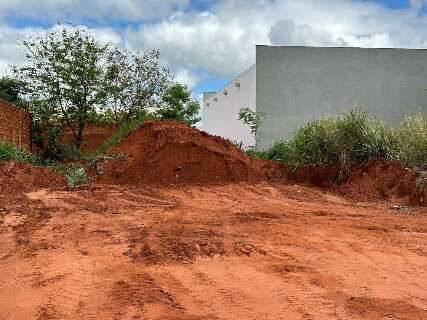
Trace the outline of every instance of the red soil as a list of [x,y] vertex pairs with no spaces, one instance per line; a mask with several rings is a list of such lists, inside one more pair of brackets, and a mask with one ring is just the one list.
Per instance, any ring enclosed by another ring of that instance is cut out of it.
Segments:
[[255,160],[249,157],[231,142],[220,137],[213,136],[182,123],[174,121],[149,121],[134,131],[119,144],[112,148],[111,154],[127,154],[126,158],[122,160],[115,160],[108,164],[104,175],[99,178],[103,183],[124,184],[173,184],[182,183],[191,184],[248,181],[258,181],[277,177],[278,170],[281,166],[276,163]]
[[[62,178],[48,169],[10,162],[0,162],[0,319],[265,319],[328,320],[427,319],[427,208],[409,207],[399,211],[386,202],[357,203],[323,190],[283,184],[286,169],[274,163],[252,160],[228,141],[175,122],[149,122],[128,136],[111,152],[128,154],[127,158],[108,163],[99,181],[111,184],[93,184],[77,190],[33,190],[44,187],[54,189],[63,183]],[[338,166],[301,169],[295,180],[331,189],[357,200],[416,194],[415,183],[416,175],[393,163],[378,160],[353,167],[351,178],[341,187],[335,183],[338,173]],[[279,183],[271,183],[271,179],[281,179]]]
[[341,185],[337,184],[340,167],[336,164],[323,166],[307,167],[299,170],[294,178],[298,182],[333,190],[346,197],[358,201],[368,201],[378,199],[384,199],[418,205],[426,205],[427,189],[417,186],[418,173],[404,168],[398,163],[380,159],[371,160],[364,164],[354,164],[351,169],[351,176]]
[[49,187],[51,188],[63,186],[64,182],[63,177],[59,174],[54,173],[51,169],[44,167],[35,167],[28,164],[20,163],[11,161],[3,162],[0,161],[0,195],[16,195],[28,192],[40,188],[45,188]]
[[53,172],[50,169],[41,167],[34,167],[30,165],[11,161],[3,162],[0,161],[0,212],[4,206],[13,205],[24,206],[28,201],[25,195],[28,192],[43,188],[56,188],[64,186],[64,178],[60,175]]
[[[83,136],[82,153],[91,153],[96,151],[96,149],[102,145],[106,139],[108,139],[112,134],[119,126],[116,124],[96,125],[91,123],[86,126]],[[72,133],[70,129],[65,128],[63,136],[58,137],[58,144],[73,144],[74,138]]]

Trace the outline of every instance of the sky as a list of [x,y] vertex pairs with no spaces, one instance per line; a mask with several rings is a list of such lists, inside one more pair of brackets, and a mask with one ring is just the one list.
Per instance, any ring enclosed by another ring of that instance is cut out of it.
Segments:
[[216,91],[255,63],[255,44],[282,45],[427,48],[427,0],[198,0],[4,0],[0,0],[0,76],[10,72],[10,65],[18,65],[24,62],[23,53],[16,43],[30,32],[45,32],[59,23],[70,23],[76,26],[85,26],[99,39],[127,49],[155,48],[160,50],[161,60],[176,76],[176,81],[186,84],[193,90],[194,96],[200,98],[202,91]]

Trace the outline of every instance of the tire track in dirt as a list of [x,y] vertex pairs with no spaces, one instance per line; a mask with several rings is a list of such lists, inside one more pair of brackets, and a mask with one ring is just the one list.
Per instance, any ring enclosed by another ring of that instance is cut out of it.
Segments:
[[[0,319],[291,319],[423,319],[427,306],[427,273],[426,246],[427,212],[418,209],[404,215],[391,210],[388,203],[355,204],[310,188],[260,183],[170,188],[125,187],[97,185],[73,192],[37,192],[30,195],[34,201],[27,209],[3,213],[0,228],[0,253],[7,258],[1,260]],[[16,234],[21,234],[24,241],[21,245],[16,243]]]

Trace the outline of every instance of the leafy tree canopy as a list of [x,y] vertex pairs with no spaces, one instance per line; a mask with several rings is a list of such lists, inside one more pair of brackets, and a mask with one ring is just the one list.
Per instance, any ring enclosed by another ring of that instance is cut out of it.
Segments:
[[191,98],[191,92],[185,85],[179,84],[174,84],[168,88],[162,97],[163,105],[158,112],[159,116],[163,119],[175,119],[186,122],[191,125],[195,125],[199,121],[201,120],[200,115],[199,117],[201,107],[199,102]]
[[14,104],[17,106],[24,107],[27,105],[24,99],[22,98],[23,84],[15,79],[11,77],[4,77],[0,78],[0,99]]

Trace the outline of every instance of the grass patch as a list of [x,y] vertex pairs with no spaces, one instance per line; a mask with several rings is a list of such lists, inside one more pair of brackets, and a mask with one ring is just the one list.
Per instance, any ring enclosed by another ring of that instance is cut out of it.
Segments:
[[13,145],[5,143],[1,141],[0,142],[0,161],[10,161],[10,160],[31,164],[37,166],[44,165],[44,161],[39,157],[27,151],[23,150],[20,149]]
[[75,164],[62,164],[58,163],[51,166],[54,171],[58,173],[63,175],[67,184],[70,189],[74,189],[80,186],[87,184],[88,180],[88,175],[87,177],[86,169],[82,165],[74,163]]
[[133,130],[138,127],[143,123],[146,118],[147,117],[143,116],[128,121],[124,123],[112,134],[110,138],[109,138],[97,149],[92,157],[94,157],[108,153],[109,149],[114,145],[120,142],[125,137]]
[[355,109],[340,115],[310,122],[296,131],[290,139],[276,141],[267,151],[260,151],[250,150],[249,155],[259,158],[279,161],[288,165],[295,170],[301,166],[320,165],[336,162],[341,164],[344,180],[347,169],[352,162],[364,162],[370,159],[381,158],[400,161],[406,166],[418,169],[427,169],[427,119],[421,113],[405,119],[397,128],[393,129],[380,120],[359,109]]
[[427,169],[427,117],[420,113],[406,118],[395,131],[395,135],[397,143],[397,147],[395,151],[395,158],[400,161],[406,166],[411,167],[415,167],[421,169]]

